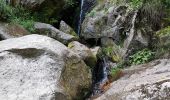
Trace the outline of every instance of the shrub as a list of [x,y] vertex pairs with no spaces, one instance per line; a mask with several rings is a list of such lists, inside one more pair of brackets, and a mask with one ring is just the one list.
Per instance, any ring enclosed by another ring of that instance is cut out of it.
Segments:
[[109,76],[109,80],[112,82],[118,79],[122,76],[123,76],[123,73],[121,69],[119,68],[112,68]]
[[169,37],[170,33],[170,26],[169,26],[165,28],[164,28],[157,32],[156,33],[157,36],[167,36],[168,35]]
[[122,70],[119,68],[112,68],[111,71],[111,75],[114,76],[120,71]]
[[53,23],[57,22],[59,20],[55,20],[58,18],[53,19],[55,18],[47,18],[47,15],[44,13],[32,12],[20,6],[16,6],[14,7],[6,3],[5,0],[0,0],[0,20],[7,21],[9,22],[18,24],[22,26],[29,31],[33,33],[35,30],[33,26],[34,26],[34,22],[43,22],[52,24]]
[[113,60],[111,61],[118,62],[122,61],[122,59],[119,49],[120,51],[120,46],[118,46],[114,45],[116,46],[111,47],[113,46],[103,47],[102,50],[103,54],[107,56]]
[[130,64],[134,65],[143,64],[148,62],[153,59],[154,55],[154,51],[153,53],[152,51],[147,49],[142,49],[144,50],[139,51],[133,55],[131,56],[130,57]]
[[6,21],[13,23],[19,24],[21,25],[26,29],[31,32],[34,32],[34,28],[33,27],[35,19],[31,14],[31,12],[27,10],[22,7],[19,6],[13,7],[6,3],[5,0],[0,0],[0,19]]
[[131,0],[130,3],[130,7],[133,9],[137,9],[141,7],[143,3],[143,0]]
[[0,19],[2,20],[6,20],[11,16],[12,16],[13,9],[12,8],[12,7],[7,4],[4,0],[0,0]]
[[77,1],[73,0],[64,0],[66,4],[65,4],[64,8],[73,7],[78,3]]

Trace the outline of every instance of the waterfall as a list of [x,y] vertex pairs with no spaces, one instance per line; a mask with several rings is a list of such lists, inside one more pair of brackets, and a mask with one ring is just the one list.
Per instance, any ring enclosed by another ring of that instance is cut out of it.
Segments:
[[83,18],[83,12],[84,14],[83,8],[84,4],[84,0],[81,0],[81,6],[79,19],[78,28],[78,34],[80,37],[81,30],[81,26]]
[[94,95],[94,97],[98,95],[99,94],[103,93],[104,91],[104,85],[105,87],[108,83],[109,84],[108,74],[109,68],[108,64],[107,63],[108,60],[107,57],[101,57],[103,58],[99,58],[96,65],[93,70],[93,82],[92,86],[93,84],[92,88],[93,86],[92,93],[92,98]]

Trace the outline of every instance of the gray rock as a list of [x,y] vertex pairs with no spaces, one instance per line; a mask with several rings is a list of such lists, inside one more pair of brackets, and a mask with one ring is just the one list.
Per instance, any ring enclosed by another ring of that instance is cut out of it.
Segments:
[[157,60],[147,64],[135,66],[133,66],[128,69],[124,70],[124,76],[111,84],[111,88],[106,92],[98,98],[94,100],[169,100],[170,98],[170,59],[160,59],[162,60]]
[[60,29],[59,30],[65,33],[75,36],[77,36],[77,35],[73,29],[63,21],[61,21],[60,24]]
[[105,47],[110,46],[114,46],[114,42],[112,38],[104,37],[102,37],[101,40],[101,46]]
[[70,43],[69,42],[68,46],[70,49],[71,50],[80,56],[81,59],[84,60],[87,65],[91,67],[94,67],[96,63],[96,58],[93,54],[89,48],[82,44],[76,41],[74,41]]
[[142,21],[139,21],[140,19],[137,12],[139,11],[132,11],[128,9],[130,9],[128,5],[123,3],[116,5],[109,0],[105,2],[103,2],[99,0],[96,0],[99,2],[95,8],[87,15],[82,25],[82,31],[81,36],[87,40],[96,38],[97,39],[102,39],[101,44],[107,45],[109,43],[113,42],[117,45],[121,46],[123,53],[122,52],[123,57],[125,60],[128,59],[128,56],[133,54],[135,51],[140,50],[144,48],[147,48],[152,41],[151,40],[150,34],[153,32],[150,25],[146,23],[143,17]]
[[78,56],[61,43],[55,40],[45,36],[37,35],[29,35],[18,38],[8,39],[0,42],[0,96],[0,100],[68,100],[80,97],[81,89],[89,89],[91,82],[91,74],[88,67],[86,65]]
[[72,41],[77,40],[77,38],[76,37],[69,34],[67,34],[59,30],[52,26],[53,25],[38,22],[37,23],[36,22],[34,26],[36,31],[38,34],[39,34],[48,36],[57,40],[63,43],[63,44],[67,44]]
[[0,40],[5,40],[6,39],[19,37],[24,36],[30,34],[29,32],[19,25],[15,24],[7,23],[2,23],[1,21],[0,26]]

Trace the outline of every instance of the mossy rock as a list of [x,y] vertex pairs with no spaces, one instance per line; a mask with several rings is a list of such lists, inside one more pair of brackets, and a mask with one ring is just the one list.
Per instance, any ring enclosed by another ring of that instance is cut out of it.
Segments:
[[121,57],[117,55],[113,55],[112,58],[112,60],[116,62],[120,62],[121,61]]
[[169,50],[170,52],[170,26],[167,27],[162,29],[157,32],[156,31],[156,35],[158,38],[158,43],[155,44],[156,48],[156,58],[168,58],[166,57],[165,56],[170,54]]
[[165,36],[170,36],[170,26],[167,27],[162,29],[155,34],[160,37]]
[[121,77],[123,76],[123,71],[121,69],[117,68],[116,69],[112,69],[110,75],[109,74],[109,79],[111,82],[115,81]]

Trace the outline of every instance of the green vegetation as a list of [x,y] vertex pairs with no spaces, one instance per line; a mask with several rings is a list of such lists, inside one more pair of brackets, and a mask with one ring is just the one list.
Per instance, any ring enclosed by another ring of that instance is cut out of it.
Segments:
[[144,0],[130,0],[130,7],[133,9],[137,9],[142,7],[143,1]]
[[18,6],[17,7],[13,7],[7,4],[6,3],[4,0],[0,0],[0,19],[6,21],[10,21],[8,22],[19,24],[23,26],[25,28],[31,32],[35,31],[34,30],[34,29],[33,27],[35,18],[32,16],[30,11],[26,10],[22,7]]
[[109,80],[112,82],[120,78],[123,74],[122,69],[118,68],[112,68],[110,73],[109,76]]
[[103,47],[102,49],[104,54],[108,56],[111,56],[113,51],[113,47]]
[[96,13],[95,9],[94,11],[93,9],[91,12],[87,14],[87,16],[91,17],[95,17],[94,16]]
[[79,2],[77,2],[74,0],[64,0],[66,3],[64,7],[65,8],[69,7],[73,7]]
[[155,48],[156,53],[155,57],[158,58],[162,57],[166,57],[167,54],[169,54],[170,48],[170,43],[169,39],[170,35],[170,26],[169,26],[167,27],[166,27],[162,29],[157,32],[156,33],[157,39],[158,37],[159,42],[156,44],[154,50]]
[[146,49],[142,49],[144,50],[139,51],[133,55],[131,56],[130,57],[130,64],[134,65],[143,64],[148,62],[154,58],[154,52],[150,51],[152,50]]
[[108,46],[109,47],[104,47],[102,48],[103,54],[111,58],[113,60],[111,61],[118,62],[122,61],[122,59],[118,51],[120,49],[118,47],[114,47]]
[[35,30],[33,26],[34,24],[34,22],[43,22],[51,24],[56,22],[59,20],[55,20],[58,18],[49,18],[48,19],[47,14],[43,13],[44,14],[36,12],[32,12],[20,6],[16,6],[14,7],[6,3],[5,0],[0,0],[0,20],[2,21],[6,21],[12,23],[18,24],[22,26],[26,29],[32,33],[34,33]]
[[111,75],[114,76],[119,72],[122,70],[119,68],[112,68],[111,71]]
[[[154,8],[158,9],[160,8],[159,7],[166,8],[170,8],[170,0],[128,0],[130,1],[130,5],[134,8],[139,8],[143,6],[144,7],[150,7]],[[159,8],[157,8],[155,7],[158,7]]]
[[155,34],[158,36],[165,36],[170,35],[170,26],[167,27],[163,29],[162,29]]

